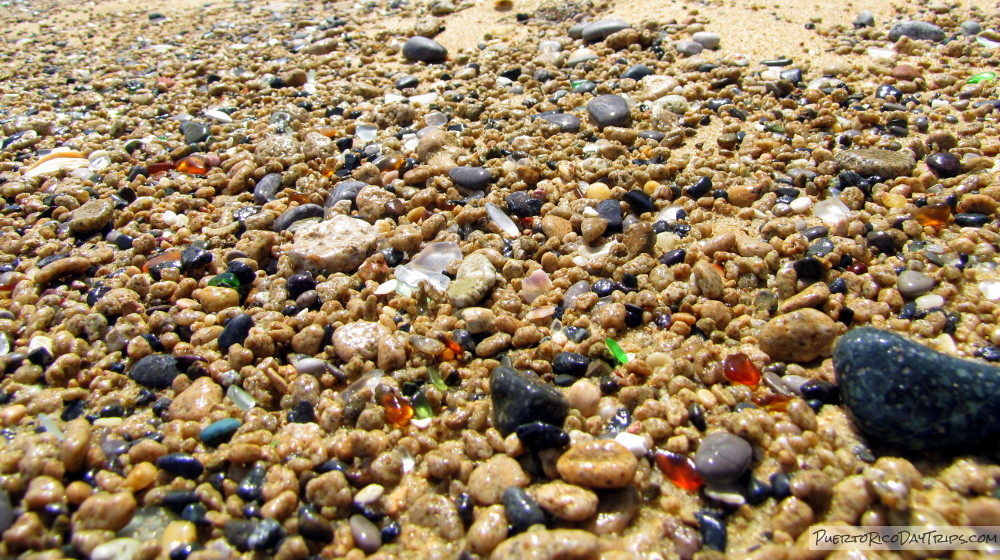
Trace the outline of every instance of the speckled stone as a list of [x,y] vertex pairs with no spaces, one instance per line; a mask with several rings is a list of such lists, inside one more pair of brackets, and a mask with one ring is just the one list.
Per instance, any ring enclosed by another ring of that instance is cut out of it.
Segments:
[[128,375],[139,384],[149,388],[160,389],[170,387],[174,379],[181,373],[178,368],[176,359],[172,356],[159,354],[154,354],[143,358],[134,364]]
[[838,332],[837,324],[825,314],[815,309],[801,309],[772,319],[764,325],[758,336],[759,347],[774,360],[789,362],[808,362],[822,356],[827,356]]
[[561,427],[568,413],[569,406],[561,392],[539,379],[518,372],[510,368],[500,366],[492,372],[490,380],[490,390],[492,395],[495,427],[505,436],[509,434],[522,424],[538,421]]
[[307,271],[315,273],[334,272],[354,272],[374,249],[378,236],[376,228],[365,221],[338,214],[328,221],[304,224],[296,230],[293,244],[288,252],[290,263],[296,271]]
[[912,450],[949,448],[957,451],[972,446],[995,443],[1000,433],[1000,368],[942,354],[892,332],[866,327],[852,330],[840,338],[833,355],[833,363],[843,401],[859,430],[872,440]]
[[624,487],[630,483],[637,469],[637,461],[634,455],[624,446],[613,440],[602,439],[583,442],[572,446],[557,460],[557,471],[564,480],[570,483],[589,488],[603,489]]
[[179,420],[198,421],[208,416],[213,409],[222,403],[223,393],[222,388],[210,377],[199,377],[190,386],[174,398],[168,409],[170,418]]
[[835,155],[835,159],[842,170],[853,171],[864,176],[877,176],[884,179],[907,175],[910,175],[916,163],[909,153],[898,151],[865,148],[839,151]]
[[90,234],[100,231],[109,223],[113,216],[114,212],[114,203],[109,199],[95,199],[87,202],[72,212],[72,217],[67,225],[72,233],[81,235]]
[[516,460],[505,454],[498,454],[485,461],[474,469],[469,477],[468,484],[468,491],[471,497],[480,505],[493,505],[501,502],[504,489],[512,486],[521,487],[527,486],[530,482],[529,478]]
[[894,42],[905,36],[915,40],[925,40],[937,42],[943,41],[945,37],[945,33],[941,28],[934,24],[928,22],[907,20],[895,23],[890,29],[888,33],[889,40]]
[[594,535],[586,531],[575,529],[555,529],[547,530],[529,531],[503,541],[493,552],[490,556],[490,560],[509,560],[575,559],[585,560],[596,559],[599,553],[601,541]]
[[378,344],[388,333],[387,328],[378,323],[363,321],[359,321],[342,326],[333,332],[333,344],[339,358],[347,363],[356,355],[365,360],[373,360],[377,356]]

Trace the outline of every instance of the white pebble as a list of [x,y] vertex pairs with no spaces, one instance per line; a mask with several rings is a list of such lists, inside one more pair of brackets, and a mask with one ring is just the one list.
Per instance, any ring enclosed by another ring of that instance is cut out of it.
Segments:
[[836,198],[831,198],[816,203],[813,209],[815,215],[825,222],[830,225],[836,226],[848,217],[850,210],[843,202]]
[[914,300],[918,309],[926,310],[943,306],[946,300],[942,296],[935,294],[926,294],[919,297]]
[[990,280],[979,282],[979,288],[984,297],[992,301],[1000,300],[1000,281]]
[[804,196],[795,199],[789,203],[789,207],[790,207],[792,211],[799,214],[804,213],[812,206],[812,202],[810,198]]
[[354,498],[354,502],[358,504],[365,505],[373,503],[379,499],[384,494],[384,487],[381,485],[372,483],[358,491]]
[[177,223],[178,215],[172,211],[168,210],[163,213],[162,219],[164,223],[168,226],[172,226]]
[[621,432],[615,436],[615,441],[625,447],[638,458],[641,458],[645,456],[649,449],[645,438],[639,435],[626,432]]
[[132,538],[119,538],[100,544],[91,551],[90,558],[93,560],[130,560],[134,557],[141,545],[139,540]]

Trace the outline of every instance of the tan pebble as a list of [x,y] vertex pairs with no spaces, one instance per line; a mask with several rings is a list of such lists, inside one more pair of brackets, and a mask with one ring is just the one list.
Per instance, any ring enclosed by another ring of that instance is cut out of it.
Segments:
[[604,218],[596,217],[588,217],[583,219],[581,226],[581,235],[587,243],[592,243],[601,237],[607,228],[607,222]]
[[161,550],[170,551],[181,545],[194,542],[197,538],[197,530],[193,522],[187,521],[179,521],[171,521],[165,528],[161,537]]
[[379,341],[389,334],[387,328],[377,322],[359,321],[342,326],[334,331],[333,338],[334,347],[337,354],[344,362],[348,362],[355,356],[359,356],[365,360],[373,360],[377,357]]
[[477,344],[476,349],[476,355],[483,358],[492,356],[508,348],[511,340],[511,335],[503,332],[499,332],[487,337]]
[[284,520],[293,514],[298,501],[297,495],[292,490],[284,490],[275,497],[265,503],[261,508],[261,517],[269,519]]
[[239,305],[239,292],[230,288],[218,286],[209,286],[196,291],[196,298],[201,304],[204,310],[209,313],[215,313]]
[[740,208],[745,208],[751,206],[758,198],[761,187],[758,185],[737,185],[727,190],[730,204]]
[[778,506],[778,510],[773,516],[771,520],[771,526],[774,531],[783,531],[795,538],[809,527],[812,523],[814,519],[814,514],[812,509],[805,501],[793,496],[782,501]]
[[118,531],[127,525],[134,515],[137,505],[136,500],[130,492],[124,492],[113,494],[101,492],[91,496],[84,501],[72,518],[73,531],[86,530],[103,530]]
[[377,353],[377,367],[383,371],[390,372],[405,367],[406,363],[406,342],[399,337],[389,334],[379,341]]
[[78,418],[67,423],[66,427],[64,431],[65,436],[62,444],[61,459],[68,472],[76,472],[82,469],[89,447],[91,436],[91,427],[85,418]]
[[764,258],[769,253],[774,250],[773,246],[763,240],[754,237],[741,235],[736,238],[736,250],[740,256],[747,257],[755,257]]
[[497,454],[475,468],[469,477],[468,492],[475,501],[482,505],[491,505],[501,503],[503,490],[510,486],[526,487],[531,481],[516,460],[504,454]]
[[716,268],[710,262],[702,260],[696,263],[692,268],[695,284],[703,296],[710,299],[721,299],[723,292],[723,278]]
[[403,516],[402,521],[404,525],[408,523],[427,528],[445,540],[453,541],[461,538],[464,533],[463,525],[454,501],[432,492],[428,492],[416,500],[409,508]]
[[55,261],[45,266],[38,270],[34,277],[35,284],[42,286],[46,286],[55,279],[83,274],[91,265],[90,259],[82,257],[66,257]]
[[852,475],[835,484],[832,490],[832,497],[829,509],[828,519],[852,524],[856,524],[874,501],[874,496],[864,478],[859,475]]
[[731,252],[735,246],[736,242],[736,235],[731,232],[727,232],[720,235],[716,235],[710,238],[699,242],[698,247],[704,254],[710,258],[714,256],[717,252]]
[[572,225],[569,220],[549,214],[542,218],[541,224],[543,233],[548,237],[560,239],[564,236],[572,231]]
[[1000,526],[1000,499],[982,496],[968,500],[965,506],[965,514],[970,525],[975,526],[989,526],[993,527]]
[[470,307],[461,310],[460,316],[466,323],[466,329],[473,334],[477,334],[489,331],[493,329],[496,319],[492,310],[481,307]]
[[41,509],[51,504],[62,502],[65,497],[65,489],[63,485],[60,481],[48,476],[40,476],[31,480],[29,484],[28,489],[23,499],[25,505],[30,509]]
[[560,476],[569,483],[591,488],[620,488],[629,484],[634,476],[638,465],[636,458],[626,447],[612,440],[592,440],[573,445],[558,460],[557,469]]
[[589,417],[596,414],[602,394],[600,388],[594,383],[587,379],[579,379],[571,385],[565,394],[570,407],[579,410],[584,417]]
[[589,185],[586,189],[585,194],[586,198],[594,199],[600,201],[610,198],[611,190],[605,183],[596,182]]
[[582,521],[593,516],[597,512],[598,496],[592,491],[560,481],[554,481],[538,487],[534,492],[534,497],[541,507],[558,518],[570,521]]
[[7,427],[11,427],[17,425],[25,416],[27,412],[27,408],[22,404],[15,404],[6,407],[0,411],[0,425]]
[[492,505],[480,509],[466,536],[467,541],[474,552],[480,555],[487,555],[508,536],[508,523],[503,505]]
[[641,504],[641,499],[635,487],[628,487],[618,490],[602,492],[595,515],[584,527],[596,535],[610,535],[624,531],[637,515]]
[[47,531],[46,527],[42,522],[37,513],[31,512],[27,512],[17,517],[16,521],[6,530],[2,533],[4,545],[17,549],[29,549],[41,550],[46,548],[46,535]]
[[132,491],[137,492],[142,490],[150,486],[155,481],[157,473],[157,469],[154,464],[147,462],[142,462],[132,467],[125,479],[124,485]]
[[626,326],[626,309],[623,302],[614,302],[601,306],[597,311],[598,320],[603,327],[609,329],[624,329]]
[[199,377],[186,389],[179,394],[171,403],[168,409],[170,418],[178,420],[198,421],[208,416],[216,407],[221,405],[223,397],[223,392],[220,386],[210,377]]
[[506,540],[496,547],[490,556],[491,560],[537,560],[550,559],[597,560],[600,548],[600,540],[594,535],[586,531],[575,529],[559,529],[551,530],[541,529],[526,532]]
[[622,235],[621,239],[626,248],[627,252],[629,258],[633,258],[642,253],[649,253],[653,248],[656,238],[651,225],[645,222],[639,222],[629,227]]
[[95,233],[104,228],[113,216],[114,210],[114,202],[110,199],[93,199],[84,204],[72,212],[70,220],[67,225],[71,231],[77,234],[90,234]]
[[816,282],[794,296],[781,303],[778,308],[778,313],[783,314],[800,309],[816,307],[822,304],[828,300],[831,294],[828,286],[822,282]]
[[69,503],[78,506],[83,503],[86,499],[92,495],[93,491],[93,487],[82,481],[73,481],[66,488],[66,496]]
[[309,502],[321,507],[345,507],[352,502],[351,490],[343,473],[335,470],[318,476],[308,482],[306,488],[306,498]]
[[759,346],[772,360],[790,362],[808,362],[822,356],[830,355],[833,342],[841,330],[836,323],[825,314],[815,309],[801,309],[785,315],[781,315],[767,322],[758,335]]

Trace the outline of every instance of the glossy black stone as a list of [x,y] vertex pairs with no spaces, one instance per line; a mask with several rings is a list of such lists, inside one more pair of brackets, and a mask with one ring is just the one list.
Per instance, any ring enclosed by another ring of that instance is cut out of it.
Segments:
[[699,403],[692,403],[689,407],[688,411],[689,413],[689,420],[694,427],[701,431],[707,430],[707,422],[706,422],[704,409]]
[[571,352],[561,352],[555,356],[552,362],[553,373],[570,375],[580,377],[586,374],[590,362],[589,358],[580,354]]
[[316,418],[313,405],[309,402],[303,400],[294,405],[288,413],[287,418],[290,423],[306,423],[315,422]]
[[297,273],[289,276],[285,284],[285,288],[288,295],[289,299],[295,299],[306,291],[315,289],[316,283],[311,274],[307,273]]
[[961,162],[957,155],[948,152],[939,152],[928,156],[925,161],[929,167],[941,177],[952,177],[958,175],[961,171]]
[[235,259],[228,264],[226,271],[234,275],[241,285],[242,286],[250,286],[256,278],[255,273],[251,267],[244,262]]
[[517,427],[515,431],[519,439],[529,451],[536,452],[546,449],[555,448],[562,448],[569,444],[570,440],[568,433],[556,426],[542,422],[531,422]]
[[801,232],[808,240],[812,241],[826,237],[829,233],[829,229],[825,226],[814,226],[804,230]]
[[321,515],[311,506],[307,506],[300,508],[298,515],[298,525],[299,533],[306,539],[326,543],[332,541],[334,533],[331,523]]
[[245,501],[256,501],[262,499],[262,491],[266,475],[266,468],[262,466],[254,466],[247,473],[237,488],[237,495]]
[[625,99],[617,95],[609,94],[597,96],[587,104],[587,109],[590,116],[598,128],[602,129],[609,126],[622,127],[628,127],[631,123],[630,109]]
[[955,224],[964,227],[981,227],[989,223],[991,220],[990,216],[984,214],[968,213],[957,213],[954,217]]
[[391,521],[383,527],[380,532],[382,543],[389,543],[395,541],[399,536],[401,532],[401,524],[397,521]]
[[394,83],[394,88],[401,90],[409,88],[416,87],[419,83],[419,79],[414,76],[410,75],[404,75],[404,76],[397,78]]
[[820,257],[825,256],[830,253],[835,249],[835,244],[829,238],[823,237],[815,241],[810,245],[805,254],[808,257]]
[[870,232],[866,237],[866,242],[870,248],[879,253],[892,255],[896,252],[895,242],[891,235],[884,231]]
[[814,257],[810,256],[798,260],[793,263],[793,267],[799,279],[808,280],[819,280],[823,277],[825,270],[822,261]]
[[1000,347],[994,346],[986,346],[975,349],[974,355],[990,362],[995,362],[1000,361]]
[[633,328],[639,327],[642,323],[642,319],[643,313],[642,308],[636,305],[625,303],[626,316],[625,319],[626,326]]
[[349,200],[354,204],[358,194],[367,184],[360,181],[350,180],[339,183],[330,193],[323,204],[327,208],[332,207],[342,200]]
[[659,259],[660,263],[669,266],[671,266],[682,263],[686,258],[686,249],[673,249],[663,254]]
[[609,279],[603,278],[594,282],[591,288],[593,292],[597,294],[600,297],[605,297],[611,294],[615,289],[615,283]]
[[204,467],[198,459],[191,455],[184,453],[172,453],[160,457],[156,461],[156,466],[174,475],[189,479],[197,479],[204,472]]
[[505,513],[510,525],[512,534],[518,534],[526,530],[534,524],[547,524],[547,516],[535,500],[530,497],[524,489],[516,486],[510,486],[504,490],[502,499]]
[[533,197],[526,191],[517,191],[507,196],[506,201],[507,209],[513,214],[522,218],[536,216],[540,214],[543,203],[543,201]]
[[548,112],[543,112],[537,116],[542,119],[558,126],[561,132],[575,133],[580,131],[581,121],[576,115],[566,113]]
[[218,339],[218,345],[221,352],[225,353],[233,344],[242,344],[246,339],[250,330],[255,324],[250,314],[242,313],[230,319],[225,325]]
[[458,186],[471,190],[482,190],[489,186],[493,179],[492,174],[489,170],[483,167],[463,166],[458,166],[449,170],[449,178]]
[[161,504],[179,514],[188,506],[199,502],[200,500],[196,492],[189,490],[174,490],[166,493],[163,498]]
[[446,48],[434,40],[425,37],[415,36],[407,40],[402,50],[402,54],[407,60],[431,63],[445,62],[448,53]]
[[605,429],[609,434],[617,434],[625,431],[632,422],[631,414],[629,412],[627,408],[621,407],[616,412],[614,416],[608,420],[608,423]]
[[464,526],[467,528],[472,524],[474,513],[474,504],[471,497],[468,493],[463,492],[455,498],[456,506],[459,516],[462,521]]
[[607,222],[607,227],[605,234],[622,233],[623,218],[620,203],[616,200],[610,198],[599,203],[595,209],[599,216]]
[[537,421],[544,422],[561,427],[570,409],[563,394],[540,379],[516,371],[510,368],[501,366],[493,370],[490,379],[490,389],[493,401],[495,427],[506,437],[521,425]]
[[1000,391],[1000,371],[997,367],[942,354],[892,332],[867,327],[854,329],[840,338],[832,355],[842,400],[860,431],[873,440],[915,451],[927,449],[958,449],[993,443],[1000,434],[1000,402],[995,398]]
[[876,97],[880,99],[889,99],[887,98],[901,99],[902,93],[899,89],[892,85],[885,84],[880,86],[876,90]]
[[248,520],[234,519],[227,522],[223,532],[228,542],[242,552],[265,551],[275,548],[285,536],[285,532],[280,523],[272,519],[259,519]]
[[791,496],[790,480],[787,474],[780,472],[772,474],[769,479],[771,488],[771,492],[775,499],[779,501]]
[[311,218],[322,218],[325,213],[324,207],[314,204],[301,204],[282,213],[273,223],[272,230],[279,232],[287,229],[296,222]]
[[771,494],[771,487],[765,482],[751,476],[746,486],[745,497],[747,501],[750,505],[759,505],[768,499]]
[[181,373],[177,361],[173,356],[161,354],[154,354],[143,358],[134,364],[129,373],[129,377],[141,385],[154,389],[162,389],[170,387],[176,377]]
[[640,216],[645,213],[650,213],[655,211],[655,207],[650,196],[641,190],[631,190],[623,196],[623,200],[628,204],[630,208],[636,215]]
[[702,540],[702,547],[718,551],[725,552],[727,543],[727,530],[725,522],[717,516],[705,511],[697,511],[695,517],[699,523],[699,530]]
[[687,196],[693,199],[697,199],[707,194],[712,190],[713,184],[710,177],[705,176],[698,179],[695,184],[690,186],[684,191]]
[[635,64],[622,73],[620,77],[623,79],[633,79],[638,81],[645,77],[653,74],[653,70],[644,64]]
[[839,388],[834,384],[821,379],[814,379],[806,382],[800,388],[802,395],[807,399],[813,399],[818,400],[825,404],[840,404],[840,399]]

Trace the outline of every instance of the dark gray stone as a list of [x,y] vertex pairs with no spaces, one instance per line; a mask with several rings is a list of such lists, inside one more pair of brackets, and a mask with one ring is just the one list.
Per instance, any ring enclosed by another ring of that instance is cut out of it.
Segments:
[[751,463],[753,456],[753,450],[750,444],[742,438],[727,432],[713,432],[703,438],[693,459],[699,474],[709,484],[723,484],[735,481],[744,473]]
[[1000,432],[1000,368],[945,355],[889,331],[866,327],[852,330],[840,338],[833,354],[833,363],[842,399],[858,429],[871,440],[912,450],[937,449],[968,451],[983,445],[995,445]]
[[458,166],[449,170],[449,177],[454,183],[460,187],[472,190],[483,190],[489,185],[493,178],[491,172],[487,169],[482,167],[464,166]]
[[561,427],[569,411],[568,403],[561,393],[541,380],[518,372],[511,368],[500,366],[491,373],[490,388],[493,403],[495,427],[505,436],[515,431],[521,425],[538,421]]
[[980,23],[970,20],[968,20],[963,22],[960,26],[962,33],[966,35],[977,35],[982,31],[982,27]]
[[586,25],[580,30],[581,36],[584,40],[591,43],[604,40],[611,35],[621,30],[630,28],[631,25],[619,19],[603,19]]
[[186,143],[189,144],[194,144],[202,142],[208,138],[210,131],[206,125],[193,121],[185,121],[180,124],[179,129],[183,135]]
[[534,499],[530,497],[524,489],[516,486],[510,486],[504,490],[502,497],[505,513],[514,534],[523,532],[533,525],[538,524],[544,525],[547,521],[545,513]]
[[0,533],[7,530],[13,523],[15,519],[14,510],[8,493],[4,490],[0,490]]
[[189,273],[203,268],[207,266],[212,262],[213,258],[212,254],[205,249],[196,245],[191,245],[183,250],[181,256],[181,268],[182,272]]
[[590,116],[597,126],[602,129],[609,126],[626,127],[630,125],[631,121],[630,109],[625,99],[617,95],[611,94],[607,94],[596,97],[587,104],[587,109]]
[[526,191],[516,191],[506,197],[507,210],[511,213],[522,218],[539,215],[543,204],[542,200],[533,197]]
[[178,367],[177,360],[172,356],[161,354],[154,354],[141,359],[132,366],[129,376],[139,384],[149,388],[162,389],[170,387],[173,381],[181,372]]
[[324,208],[315,204],[303,204],[286,211],[275,220],[272,227],[273,231],[283,231],[288,228],[294,223],[306,219],[319,217],[320,218],[324,217],[325,212]]
[[254,326],[254,322],[250,314],[242,313],[230,319],[225,325],[218,338],[218,347],[224,355],[233,344],[241,344],[246,340],[250,329]]
[[447,49],[436,41],[425,37],[416,36],[408,39],[404,46],[402,51],[403,55],[407,60],[432,63],[443,62],[447,56]]
[[566,132],[575,133],[579,131],[581,124],[581,120],[575,115],[565,113],[549,112],[545,112],[538,115],[538,117],[558,126],[561,132]]
[[873,27],[875,24],[875,20],[873,15],[869,10],[865,10],[860,12],[854,22],[853,22],[855,26],[860,27]]
[[645,77],[653,74],[653,70],[643,64],[635,64],[622,73],[620,77],[623,79],[630,78],[638,81]]
[[171,453],[162,456],[156,460],[156,466],[174,475],[193,480],[198,478],[204,472],[204,467],[198,459],[191,455],[186,453]]
[[254,191],[254,202],[257,204],[264,204],[271,201],[276,200],[276,193],[280,190],[282,177],[280,173],[271,173],[264,176],[256,185]]
[[257,519],[247,520],[235,519],[227,522],[224,528],[224,535],[228,542],[242,552],[263,551],[275,548],[285,536],[285,532],[280,523],[272,519]]
[[200,438],[204,444],[215,447],[229,441],[241,425],[240,421],[234,418],[225,418],[212,423],[202,430]]
[[948,152],[940,152],[929,155],[925,160],[928,166],[941,177],[953,177],[957,175],[961,172],[961,161],[955,154]]
[[617,200],[612,199],[608,199],[599,203],[595,209],[599,216],[607,222],[606,234],[621,233],[623,225],[623,219],[620,204]]
[[590,362],[589,358],[581,354],[570,352],[561,352],[555,356],[552,362],[552,368],[554,373],[559,374],[564,374],[577,377],[581,377],[586,374]]
[[332,207],[342,200],[349,200],[354,203],[359,192],[368,185],[360,181],[353,180],[340,183],[334,188],[328,196],[324,204],[327,208]]
[[945,34],[941,28],[934,24],[928,22],[920,21],[907,20],[898,22],[891,27],[888,34],[889,39],[894,42],[905,36],[915,40],[926,40],[936,42],[940,42],[944,40]]

